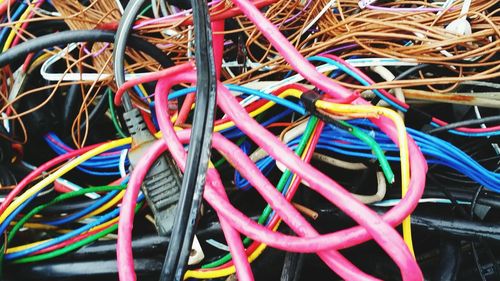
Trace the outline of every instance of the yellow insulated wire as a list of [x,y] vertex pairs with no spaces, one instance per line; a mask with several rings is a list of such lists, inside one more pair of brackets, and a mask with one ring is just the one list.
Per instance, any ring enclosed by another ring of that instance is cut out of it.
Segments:
[[[319,100],[315,103],[317,107],[333,113],[338,113],[347,115],[360,113],[375,114],[378,116],[384,116],[390,119],[394,123],[396,127],[400,151],[401,165],[402,191],[402,196],[404,197],[408,191],[410,179],[410,170],[409,159],[408,142],[406,128],[403,120],[396,112],[387,108],[377,106],[357,105],[337,104]],[[404,219],[402,224],[403,230],[403,238],[412,254],[414,255],[411,230],[411,226],[410,215]]]
[[[234,265],[222,269],[208,270],[210,269],[202,270],[187,270],[184,276],[184,280],[191,278],[202,279],[210,279],[224,277],[232,274],[236,272]],[[252,254],[248,258],[248,262],[251,263],[260,256],[267,247],[267,244],[260,244]],[[276,231],[280,224],[279,221],[272,231]]]
[[82,218],[82,219],[89,218],[102,213],[107,210],[111,208],[119,202],[121,201],[125,193],[125,190],[122,190],[111,200],[99,208],[88,214],[83,217]]
[[30,4],[24,12],[16,23],[11,29],[11,31],[6,39],[2,52],[3,52],[7,51],[10,47],[19,29],[23,23],[23,22],[29,15],[31,11],[34,6],[33,4]]
[[[261,114],[269,109],[277,103],[270,101],[269,101],[261,107],[249,113],[249,116],[253,118],[254,117]],[[278,95],[278,97],[283,98],[290,96],[299,98],[302,93],[301,91],[294,89],[287,89]],[[227,129],[232,127],[235,126],[234,121],[230,121],[219,125],[216,125],[214,129],[215,131],[219,131]]]
[[[209,270],[188,270],[185,275],[184,279],[192,278],[203,279],[208,279],[224,277],[229,275],[235,273],[235,269],[234,265],[229,267],[221,269]],[[260,256],[267,247],[266,244],[261,243],[252,254],[248,257],[248,261],[251,263]],[[311,136],[301,157],[302,160],[304,160],[308,150],[310,149],[313,137]],[[291,96],[294,94],[298,94],[300,97],[301,92],[297,90],[286,90],[281,95],[287,96]],[[282,221],[281,218],[273,229],[273,232],[277,230]],[[295,180],[296,176],[294,173],[291,183]],[[265,105],[272,103],[271,106],[275,103],[270,102]]]
[[73,169],[80,164],[91,158],[104,152],[111,149],[124,145],[129,144],[131,141],[130,137],[118,140],[112,141],[105,144],[99,146],[85,153],[69,162],[65,164],[60,168],[36,184],[21,195],[8,206],[5,211],[0,216],[0,223],[4,221],[10,214],[24,202],[31,197],[50,184],[54,182],[57,178],[61,177]]

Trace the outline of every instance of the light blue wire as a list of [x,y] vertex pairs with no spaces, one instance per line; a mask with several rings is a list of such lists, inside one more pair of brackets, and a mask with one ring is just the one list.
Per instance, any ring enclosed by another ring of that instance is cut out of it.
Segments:
[[[308,60],[313,61],[320,61],[328,64],[333,65],[344,72],[352,77],[365,86],[369,86],[370,83],[351,70],[346,66],[334,60],[324,57],[318,56],[308,57]],[[448,130],[448,132],[458,135],[469,137],[480,137],[495,136],[500,135],[500,131],[471,133],[454,130]],[[371,90],[380,98],[398,110],[403,112],[407,112],[407,109],[401,106],[385,96],[377,89]],[[442,127],[434,122],[429,123],[435,127]]]
[[[22,2],[16,10],[12,15],[11,17],[11,21],[16,21],[22,14],[28,6],[28,5],[23,2]],[[7,32],[11,30],[11,28],[9,27],[3,27],[1,32],[0,33],[0,41],[2,44],[3,47],[5,43],[4,40],[5,35],[6,37]]]

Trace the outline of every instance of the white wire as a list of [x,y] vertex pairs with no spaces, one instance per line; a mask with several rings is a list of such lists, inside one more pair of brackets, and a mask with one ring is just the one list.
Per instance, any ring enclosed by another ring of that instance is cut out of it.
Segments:
[[313,159],[326,163],[333,166],[349,170],[363,170],[368,168],[365,164],[361,163],[350,162],[338,159],[333,157],[318,153],[314,152],[313,155]]
[[158,4],[157,0],[151,0],[151,3],[153,14],[155,18],[159,18],[160,17],[158,8]]
[[437,14],[438,16],[444,12],[444,10],[445,10],[451,6],[452,6],[455,0],[446,0],[442,6],[442,8],[443,10],[438,12]]
[[310,23],[304,28],[302,29],[301,34],[301,35],[308,31],[328,10],[335,4],[336,0],[330,0],[317,15],[316,17],[312,19]]
[[115,0],[115,2],[119,11],[122,16],[124,12],[124,9],[120,1],[121,0]]
[[[283,143],[287,143],[299,136],[303,134],[307,126],[307,122],[304,122],[300,124],[287,131],[283,137]],[[253,152],[249,157],[253,162],[256,162],[268,156],[268,152],[261,148],[259,148]],[[280,165],[282,164],[276,163]]]
[[159,0],[160,5],[160,9],[162,13],[162,16],[167,16],[169,15],[168,10],[166,4],[166,0]]
[[375,194],[371,195],[366,195],[352,194],[353,196],[361,202],[365,204],[370,204],[381,201],[385,196],[386,192],[386,181],[383,173],[379,171],[376,175],[377,175],[377,190]]
[[[377,65],[379,66],[373,66],[372,65],[371,70],[375,72],[385,80],[388,81],[393,81],[395,78],[394,74],[385,67],[383,66]],[[394,88],[394,94],[397,99],[404,103],[406,103],[405,98],[403,91],[401,87],[397,87],[399,88]],[[398,110],[400,116],[404,119],[405,115],[402,111]]]
[[[500,148],[498,144],[499,143],[491,143],[491,145],[497,155],[500,155]],[[474,106],[474,108],[475,114],[478,119],[482,119],[478,106]],[[484,123],[480,125],[483,128],[487,128],[485,124]],[[491,137],[487,136],[488,139]]]
[[[55,181],[63,185],[73,191],[81,190],[83,188],[82,187],[70,181],[63,178],[59,178],[55,180]],[[101,197],[99,194],[95,193],[87,193],[84,195],[92,199],[96,199]],[[38,168],[24,161],[20,162],[27,168],[31,170],[34,170]],[[44,171],[42,174],[44,176],[50,174]]]
[[[112,76],[112,74],[102,73],[103,74],[95,73],[49,73],[48,71],[50,67],[77,47],[79,43],[72,43],[57,53],[47,59],[42,65],[40,69],[40,73],[45,80],[52,81],[100,81]],[[131,73],[125,75],[125,80],[129,80],[141,77],[150,74],[149,72],[147,73]]]
[[[438,198],[424,198],[419,200],[419,204],[422,203],[434,203],[449,204],[453,203],[448,199]],[[389,207],[397,205],[402,200],[400,199],[390,199],[371,204],[375,206],[385,207]],[[469,205],[471,204],[471,202],[461,201],[457,201],[458,204]]]
[[5,129],[9,134],[10,132],[10,126],[8,116],[6,113],[2,112],[1,115],[3,119],[3,125]]
[[[415,60],[411,59],[406,61],[394,59],[386,58],[359,58],[357,59],[351,59],[345,60],[350,64],[355,67],[368,67],[377,65],[390,66],[414,66],[418,64]],[[305,79],[299,74],[297,74],[280,81],[275,84],[262,89],[260,90],[265,93],[269,93],[283,86],[299,82]],[[322,72],[322,73],[338,69],[336,66],[329,64],[324,64],[317,67],[317,71]],[[260,98],[257,96],[251,95],[246,98],[239,103],[244,107]]]
[[127,173],[125,165],[125,161],[128,153],[128,149],[123,149],[120,154],[119,165],[119,169],[120,175],[122,178],[126,177]]

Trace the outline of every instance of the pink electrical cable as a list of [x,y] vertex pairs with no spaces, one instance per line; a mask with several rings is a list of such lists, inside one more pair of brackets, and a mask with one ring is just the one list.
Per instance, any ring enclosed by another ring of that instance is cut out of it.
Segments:
[[[335,98],[344,97],[351,95],[350,91],[321,74],[303,57],[268,19],[251,3],[246,0],[232,0],[241,10],[259,29],[262,33],[291,66],[305,78],[320,89]],[[411,166],[411,178],[409,191],[405,197],[392,209],[384,215],[385,220],[394,226],[398,224],[413,211],[422,195],[425,184],[425,177],[427,169],[427,164],[420,150],[411,137],[408,137],[408,141]],[[355,227],[350,229],[338,232],[346,236],[339,237],[346,245],[353,246],[357,237],[359,243],[366,241],[369,237],[365,230],[360,227]],[[371,121],[379,127],[384,132],[396,143],[398,143],[396,129],[388,119],[384,117],[376,119],[372,118]],[[360,104],[369,104],[364,100],[360,98],[353,103]],[[246,118],[250,123],[252,118]]]
[[[183,171],[185,167],[186,154],[183,147],[177,138],[172,126],[170,130],[162,131],[164,140],[155,143],[137,165],[132,174],[124,197],[120,211],[117,247],[117,260],[120,280],[136,280],[133,262],[131,243],[134,212],[129,210],[135,209],[136,200],[142,181],[149,168],[155,160],[166,148],[166,143],[173,147],[172,154]],[[239,280],[245,281],[250,280],[254,280],[251,271],[240,236],[226,221],[225,219],[221,217],[221,225],[234,260]],[[212,188],[216,190],[220,193],[224,193],[224,188],[215,169],[209,169],[207,176],[207,188]],[[226,196],[221,200],[229,200]],[[189,142],[189,137],[184,140]],[[160,149],[155,150],[156,146]]]
[[[369,237],[367,233],[363,229],[358,227],[359,228],[354,228],[354,233],[350,233],[347,230],[339,233],[342,233],[342,235],[337,235],[336,240],[337,238],[339,239],[345,243],[344,245],[340,244],[341,243],[337,244],[337,247],[341,248],[350,246],[350,245],[354,245],[354,244],[366,241]],[[414,208],[410,206],[410,208],[406,207],[407,208],[401,207],[399,209],[400,213],[399,211],[398,215],[392,217],[393,221],[391,221],[391,225],[399,224],[403,218],[407,216],[407,214]],[[306,240],[302,242],[302,246],[307,247],[305,248],[309,247],[308,250],[315,249],[319,249],[315,246],[316,241],[321,241],[321,238],[312,243],[311,242],[311,241]],[[331,237],[323,241],[322,239],[322,245],[317,245],[323,247],[322,249],[326,249],[334,243],[335,242],[332,242],[331,238],[334,234],[330,235],[327,235]],[[405,198],[402,200],[410,201],[411,204],[411,201],[407,199],[410,198],[411,196],[413,201],[414,201],[416,197],[418,199],[421,194],[420,192],[419,194],[417,189],[416,191],[410,190],[414,192],[409,192],[408,197],[409,198]],[[276,243],[280,243],[279,239],[274,241],[273,240],[278,238],[274,236],[271,240],[264,242],[267,244],[271,245],[275,245]],[[285,240],[287,241],[284,245],[280,245],[285,248],[291,245],[288,243],[295,243],[292,241]],[[235,100],[232,102],[236,102],[235,106],[241,110],[243,109],[238,105],[236,101]],[[390,211],[387,215],[387,217],[391,218],[390,214],[394,215],[396,213],[394,212],[390,213]],[[259,240],[269,240],[264,237],[260,237],[262,238],[256,239]],[[244,232],[245,233],[246,231],[244,231],[245,227],[243,225],[243,228],[239,230]],[[257,231],[267,230],[265,228],[261,229]],[[252,234],[248,233],[245,234],[250,235],[248,236],[252,237]],[[418,275],[414,275],[418,279],[419,275],[417,274]],[[232,215],[230,211],[228,215]],[[399,239],[401,238],[397,236],[395,236]],[[301,249],[296,250],[301,251]],[[303,252],[305,250],[303,249],[302,249]],[[173,77],[169,77],[170,79]],[[348,243],[352,243],[349,245]],[[275,246],[279,247],[279,245]],[[230,95],[229,93],[226,94]],[[257,123],[256,126],[258,126]],[[422,184],[422,182],[419,183]],[[259,228],[258,225],[257,228]],[[412,258],[411,261],[413,261]],[[245,114],[247,113],[242,113]],[[279,161],[282,162],[284,161]],[[407,206],[409,205],[404,205]],[[351,235],[354,234],[356,235]]]
[[[178,166],[184,171],[187,155],[182,144],[178,138],[171,122],[167,111],[168,105],[166,92],[167,94],[171,88],[167,86],[178,84],[173,77],[182,76],[186,71],[177,75],[168,77],[169,85],[162,83],[158,83],[155,90],[155,103],[158,105],[157,116],[162,133],[162,137]],[[245,253],[245,250],[239,235],[228,223],[225,219],[221,217],[221,224],[234,260],[234,264],[237,270],[238,280],[254,280],[252,272]],[[207,173],[207,186],[214,188],[220,193],[224,195],[224,200],[228,200],[225,190],[216,170],[209,169]],[[162,89],[162,85],[168,87],[168,89]],[[196,77],[194,74],[195,78],[190,82],[195,83]]]
[[[169,120],[170,120],[166,110],[167,108],[167,99],[163,97],[163,93],[168,93],[173,85],[183,82],[189,82],[193,83],[195,79],[195,73],[179,73],[178,75],[170,76],[166,79],[162,79],[157,85],[155,93],[157,108],[158,119],[161,129],[165,136],[175,136],[175,133]],[[346,279],[359,278],[366,280],[374,280],[358,269],[340,254],[336,252],[330,253],[321,253],[320,255],[325,261],[329,265],[337,272]],[[301,226],[294,228],[299,234],[313,236],[319,235],[300,215],[290,204],[288,210],[284,211],[277,207],[278,212],[289,224],[294,222],[298,217],[302,218]],[[180,142],[178,140],[175,148],[170,150],[173,156],[176,161],[185,161],[185,153]],[[274,197],[279,197],[277,201],[283,201],[282,204],[286,204],[287,201],[282,198],[280,193],[276,193]],[[170,138],[165,140],[171,147],[175,143],[175,139]],[[273,186],[266,180],[268,189],[277,192]],[[237,261],[235,260],[236,268],[239,268]],[[254,173],[259,171],[255,166]],[[270,199],[266,200],[276,201],[276,198]],[[223,147],[229,147],[228,143]],[[248,159],[248,163],[253,163]],[[304,228],[308,232],[303,232]],[[291,217],[287,215],[292,214]],[[267,190],[264,194],[267,194]],[[237,161],[233,159],[232,161]]]
[[[260,184],[267,184],[268,190],[263,193],[263,197],[270,202],[282,202],[275,208],[278,213],[298,234],[313,237],[319,235],[301,216],[275,189],[261,174],[261,182],[249,181],[255,186],[260,186]],[[166,135],[175,134],[169,120],[170,120],[166,110],[167,108],[167,99],[163,97],[163,93],[168,93],[172,86],[184,82],[194,82],[196,78],[194,71],[190,73],[182,73],[162,79],[157,84],[155,92],[157,108],[157,115],[161,130]],[[358,269],[340,254],[334,251],[328,253],[319,253],[319,255],[331,268],[342,276],[347,279],[353,279],[374,280],[369,276]],[[239,158],[233,158],[232,162],[237,161],[236,166],[242,170],[246,170],[248,165],[253,163],[248,159],[247,165],[243,166],[238,166],[240,157],[246,154],[242,153]],[[180,158],[180,155],[176,155],[175,151],[183,152],[182,146],[180,142],[175,146],[179,146],[174,150],[170,150],[174,159]],[[254,166],[254,172],[249,174],[242,173],[243,175],[250,176],[260,171]],[[266,197],[270,189],[275,194],[274,198]],[[213,145],[221,149],[232,146],[227,142],[222,148],[216,144]],[[174,139],[165,140],[171,146]],[[282,211],[281,206],[286,206],[290,208]],[[297,222],[298,217],[302,219]],[[217,87],[224,87],[220,85]]]
[[311,189],[317,192],[337,206],[344,212],[367,230],[370,235],[386,252],[396,263],[401,269],[403,280],[421,280],[422,274],[418,265],[402,239],[394,229],[384,221],[373,211],[355,199],[349,192],[344,189],[334,181],[320,172],[310,165],[304,162],[285,145],[253,119],[249,117],[236,100],[226,88],[222,87],[219,91],[219,105],[224,112],[234,121],[238,128],[248,135],[258,146],[262,148],[278,161],[282,163],[299,176],[305,181],[309,183]]
[[[417,177],[417,180],[412,180],[413,186],[417,186],[417,188],[411,188],[408,196],[401,201],[407,204],[401,204],[393,209],[398,211],[389,212],[385,217],[393,220],[396,219],[393,223],[400,223],[401,214],[404,214],[403,218],[412,211],[416,204],[415,199],[418,199],[421,195],[423,185],[424,181],[424,177]],[[333,89],[334,88],[340,89],[339,93],[332,91],[328,89],[323,89],[330,93],[333,97],[341,96],[345,96],[350,94],[348,90],[333,83],[315,71],[314,67],[306,62],[306,66],[312,67],[312,72],[306,73],[300,73],[314,83],[320,84],[316,86],[328,87],[333,85]],[[362,241],[369,238],[368,234],[365,230],[360,227],[357,228],[351,229],[351,233],[349,231],[339,232],[337,233],[349,234],[351,235],[343,236],[344,237],[350,237],[346,239],[341,240],[346,243],[343,246],[351,244],[353,245]],[[422,164],[420,165],[412,165],[412,167],[418,166],[412,169],[412,174],[417,175],[424,176],[426,165],[418,150],[418,149],[412,141],[410,141],[410,153],[417,156],[412,159],[413,163]],[[298,60],[290,59],[290,56],[288,56],[289,63],[293,65],[297,69],[299,69],[303,72],[307,72],[307,67],[300,67],[301,62],[303,63],[304,59],[293,48],[289,48],[289,51],[285,49],[279,51],[282,53],[290,52],[292,56],[296,56]],[[379,123],[382,128],[391,136],[394,137],[395,129],[387,124],[387,120],[381,119],[386,122],[378,122],[375,119],[374,122]],[[249,12],[245,12],[253,21],[257,21],[253,17],[252,19],[252,15],[262,16],[258,10],[257,11],[250,3],[250,9],[253,7],[254,9],[253,14],[249,16]],[[272,42],[277,37],[270,36],[269,34],[265,34],[271,42],[276,46],[276,42]],[[416,271],[417,275],[412,275],[417,279],[422,276],[417,266]],[[264,33],[268,33],[269,30],[272,30],[272,24],[271,25],[271,29],[266,28]],[[289,47],[285,38],[285,45],[278,45],[281,46]],[[267,20],[263,16],[264,26]],[[282,37],[280,33],[276,29],[277,35]],[[235,103],[237,109],[241,109],[237,103]],[[406,249],[406,259],[409,255]],[[382,236],[377,238],[384,241]],[[408,262],[413,263],[415,262],[412,259]],[[231,97],[229,93],[226,93],[230,99]],[[389,241],[385,239],[385,243],[389,243]],[[240,4],[240,9],[244,10],[244,6],[243,9]],[[236,114],[237,118],[242,117]],[[399,240],[401,240],[399,236],[397,236]],[[405,248],[407,247],[403,247],[403,253]],[[256,123],[254,126],[255,129],[255,125],[259,127]],[[247,131],[247,134],[252,134]],[[268,37],[272,37],[274,39],[271,39]],[[403,274],[407,273],[405,270]],[[222,99],[226,101],[226,98]],[[358,102],[362,102],[360,99]],[[247,117],[246,115],[247,119],[252,119]],[[308,177],[302,177],[306,179]],[[235,119],[233,115],[233,120]],[[235,102],[234,100],[231,102]],[[420,159],[420,163],[418,163]],[[286,149],[285,152],[286,155]]]

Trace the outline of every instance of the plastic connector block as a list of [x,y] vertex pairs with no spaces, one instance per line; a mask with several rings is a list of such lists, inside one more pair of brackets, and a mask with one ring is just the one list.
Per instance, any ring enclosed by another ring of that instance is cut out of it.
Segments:
[[[141,187],[147,202],[154,215],[156,228],[160,235],[167,235],[171,232],[173,224],[175,211],[180,192],[181,180],[179,171],[173,162],[165,155],[161,155],[154,163],[148,172]],[[128,154],[129,160],[133,169],[135,165],[153,143],[155,139],[148,129],[138,109],[134,109],[123,114],[130,134],[132,138],[132,147]]]

